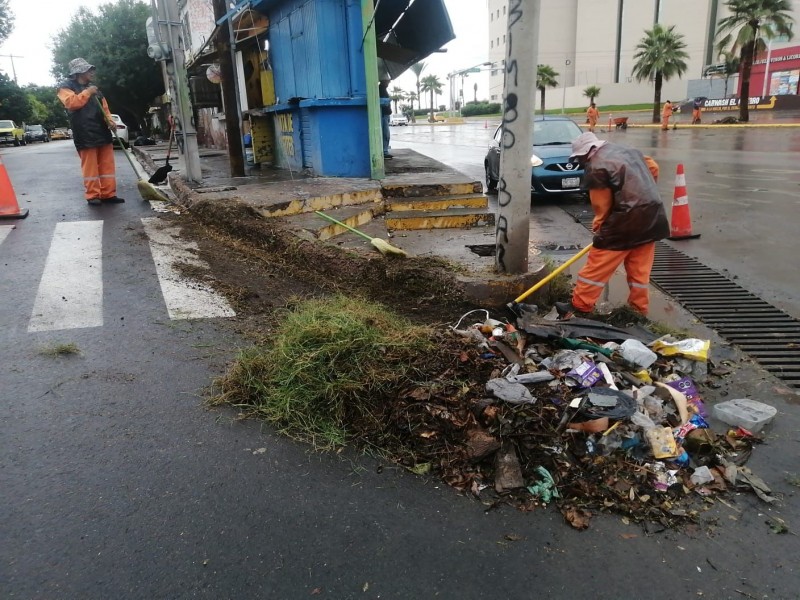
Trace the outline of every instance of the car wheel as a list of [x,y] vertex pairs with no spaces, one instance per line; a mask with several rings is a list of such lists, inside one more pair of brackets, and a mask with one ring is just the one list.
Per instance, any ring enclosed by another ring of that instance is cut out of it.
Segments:
[[496,191],[498,183],[498,180],[491,177],[491,176],[488,164],[485,164],[485,180],[487,191]]

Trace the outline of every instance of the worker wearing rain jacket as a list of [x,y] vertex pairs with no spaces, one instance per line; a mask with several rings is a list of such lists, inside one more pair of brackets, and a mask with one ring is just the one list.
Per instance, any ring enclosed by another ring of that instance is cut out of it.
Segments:
[[[95,74],[95,67],[82,58],[77,58],[69,62],[69,78],[59,83],[57,96],[68,111],[74,143],[80,157],[85,191],[85,197],[89,205],[97,206],[103,203],[119,203],[125,200],[116,196],[115,160],[110,129],[116,127],[111,118],[107,103],[93,82]],[[100,99],[99,105],[95,97]]]
[[671,101],[667,100],[664,105],[662,109],[661,118],[662,116],[661,125],[661,130],[668,130],[669,121],[673,114],[673,107]]
[[588,187],[590,199],[595,215],[592,225],[594,235],[593,246],[588,255],[586,264],[579,272],[571,303],[558,303],[557,308],[563,319],[575,312],[591,312],[600,296],[604,287],[620,264],[624,264],[629,286],[628,304],[645,316],[649,311],[649,281],[655,253],[655,242],[669,236],[669,226],[665,211],[657,189],[658,165],[652,158],[643,156],[638,150],[598,139],[593,133],[586,132],[573,141],[571,158],[585,165],[584,185]]
[[596,107],[595,103],[591,103],[589,107],[586,112],[587,116],[587,122],[589,126],[589,131],[594,132],[598,121],[600,116],[599,110]]

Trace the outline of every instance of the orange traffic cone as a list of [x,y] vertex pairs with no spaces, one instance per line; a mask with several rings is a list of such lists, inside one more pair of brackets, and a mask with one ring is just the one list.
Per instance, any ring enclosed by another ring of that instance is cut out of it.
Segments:
[[683,164],[678,164],[677,169],[675,183],[674,196],[672,206],[671,233],[668,239],[673,240],[695,239],[700,237],[701,234],[693,234],[692,229],[684,169]]
[[0,219],[5,219],[24,218],[28,216],[28,209],[20,209],[12,186],[4,165],[0,158]]

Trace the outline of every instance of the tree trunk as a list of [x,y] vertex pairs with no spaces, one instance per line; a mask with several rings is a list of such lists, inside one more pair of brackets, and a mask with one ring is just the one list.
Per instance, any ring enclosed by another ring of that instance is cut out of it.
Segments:
[[739,104],[739,122],[749,122],[750,77],[753,60],[754,46],[754,42],[746,44],[742,49],[741,54],[741,67],[740,71],[741,75],[740,95]]
[[545,108],[545,88],[541,87],[543,88],[539,88],[540,96],[540,110],[542,114],[544,114]]
[[657,71],[655,78],[655,90],[653,112],[652,123],[660,123],[661,100],[661,96],[663,80],[662,75],[660,71]]
[[429,120],[431,123],[435,122],[434,117],[434,91],[432,88],[430,91],[430,108],[429,106],[430,112]]

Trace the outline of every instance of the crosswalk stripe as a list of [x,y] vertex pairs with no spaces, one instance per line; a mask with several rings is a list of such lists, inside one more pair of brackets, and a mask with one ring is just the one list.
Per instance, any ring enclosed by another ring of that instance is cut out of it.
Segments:
[[197,244],[180,239],[180,228],[166,224],[161,218],[142,218],[145,231],[149,238],[150,247],[163,295],[170,319],[185,319],[223,317],[232,317],[236,314],[227,301],[208,286],[200,282],[191,280],[181,275],[175,265],[186,264],[196,267],[207,269],[208,265],[196,257]]
[[2,244],[5,239],[8,235],[14,228],[16,226],[10,225],[3,225],[5,226],[0,226],[0,244]]
[[102,238],[104,221],[91,221],[58,223],[55,229],[28,328],[28,332],[59,330],[103,326]]

